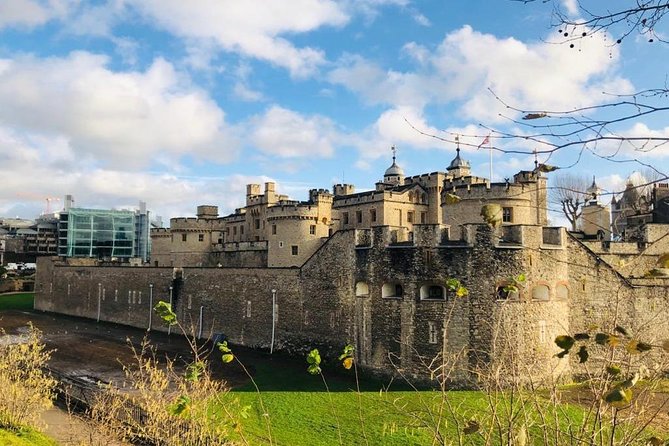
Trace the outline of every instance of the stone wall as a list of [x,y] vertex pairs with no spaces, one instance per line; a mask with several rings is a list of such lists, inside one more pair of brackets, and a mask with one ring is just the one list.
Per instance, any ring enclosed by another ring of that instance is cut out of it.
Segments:
[[[205,337],[222,332],[234,343],[256,347],[269,347],[271,338],[273,295],[276,303],[275,348],[300,353],[319,346],[325,354],[335,354],[347,343],[354,343],[360,367],[388,375],[396,371],[424,379],[436,370],[432,360],[440,355],[447,359],[450,380],[466,383],[472,380],[471,372],[493,365],[512,366],[522,376],[544,376],[580,368],[573,360],[554,358],[558,350],[552,340],[558,335],[586,330],[593,323],[609,329],[618,324],[649,341],[669,338],[669,322],[665,316],[669,310],[669,279],[641,279],[631,282],[563,229],[538,226],[508,226],[493,230],[485,225],[467,225],[462,228],[463,240],[447,240],[442,234],[449,228],[441,225],[419,225],[414,240],[396,243],[392,226],[336,232],[321,247],[298,268],[178,268],[111,266],[67,266],[44,258],[38,261],[35,308],[148,328],[151,303],[172,298],[178,317]],[[468,297],[457,297],[444,286],[448,278],[458,278],[469,291]],[[517,293],[506,294],[503,288],[522,272],[528,278]],[[152,329],[164,329],[160,321],[152,317]]]

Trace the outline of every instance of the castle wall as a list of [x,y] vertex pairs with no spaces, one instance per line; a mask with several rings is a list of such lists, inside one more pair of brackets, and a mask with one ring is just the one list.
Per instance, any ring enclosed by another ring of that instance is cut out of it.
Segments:
[[[557,335],[584,331],[594,323],[606,328],[622,325],[649,342],[669,337],[669,321],[664,317],[669,309],[669,281],[656,279],[631,283],[562,229],[528,225],[507,226],[492,230],[485,225],[468,225],[463,228],[464,240],[444,240],[442,233],[448,227],[440,225],[417,225],[413,242],[396,243],[395,228],[383,226],[365,230],[338,231],[298,268],[188,268],[62,266],[45,257],[38,261],[35,308],[96,319],[99,311],[101,320],[148,328],[153,283],[153,302],[169,299],[170,286],[179,320],[199,328],[200,307],[203,315],[202,334],[223,333],[234,343],[256,347],[269,347],[272,318],[272,290],[276,290],[277,314],[275,348],[298,352],[319,346],[325,354],[335,354],[348,342],[354,343],[360,367],[387,374],[399,369],[407,375],[425,378],[438,371],[431,360],[443,353],[452,381],[471,382],[471,371],[491,366],[514,369],[517,376],[544,376],[563,371],[582,371],[573,358],[560,360],[554,357],[558,350],[553,341]],[[457,277],[469,291],[468,297],[457,297],[444,288],[445,280]],[[522,272],[528,279],[516,295],[502,295],[503,287]],[[152,328],[164,330],[162,323],[153,316]],[[445,298],[434,297],[431,291],[443,290]]]

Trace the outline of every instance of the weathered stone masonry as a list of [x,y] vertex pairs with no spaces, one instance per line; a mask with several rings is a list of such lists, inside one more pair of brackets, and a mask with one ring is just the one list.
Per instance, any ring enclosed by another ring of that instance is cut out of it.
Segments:
[[[338,231],[299,268],[107,267],[68,266],[52,259],[39,259],[35,304],[37,309],[148,328],[151,304],[171,297],[180,320],[192,325],[206,337],[213,333],[224,333],[232,343],[265,348],[270,345],[272,322],[272,290],[276,290],[277,311],[275,348],[296,352],[316,346],[337,351],[347,342],[354,343],[361,366],[383,373],[392,373],[394,366],[413,376],[430,376],[423,361],[441,353],[457,354],[454,379],[467,381],[471,368],[489,362],[512,343],[519,356],[535,363],[533,371],[539,375],[570,367],[568,360],[557,361],[552,340],[559,334],[581,330],[593,323],[606,324],[613,320],[649,337],[662,338],[668,335],[669,288],[666,279],[628,279],[561,228],[548,228],[536,225],[510,225],[492,231],[487,225],[463,225],[461,240],[450,240],[445,226],[416,224],[414,242],[397,242],[393,227]],[[498,291],[510,278],[522,272],[528,276],[528,283],[517,296],[501,296]],[[454,298],[444,287],[445,280],[456,277],[470,290],[467,298]],[[152,329],[165,330],[159,318],[152,317]],[[202,326],[198,321],[202,308]]]

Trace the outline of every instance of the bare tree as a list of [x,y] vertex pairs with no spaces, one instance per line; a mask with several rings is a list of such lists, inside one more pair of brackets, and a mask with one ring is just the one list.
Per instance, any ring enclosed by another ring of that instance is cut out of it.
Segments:
[[570,223],[572,231],[576,231],[578,220],[582,213],[582,208],[588,198],[586,191],[590,185],[591,181],[587,175],[565,172],[551,178],[549,192],[549,201],[554,204],[560,207],[561,211]]

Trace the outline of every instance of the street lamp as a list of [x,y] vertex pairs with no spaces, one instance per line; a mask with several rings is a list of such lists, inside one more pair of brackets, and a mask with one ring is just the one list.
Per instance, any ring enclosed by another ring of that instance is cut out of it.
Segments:
[[274,342],[275,336],[276,314],[276,294],[277,290],[276,289],[272,289],[271,291],[272,295],[272,330],[271,337],[270,354],[274,353],[273,352]]
[[149,318],[147,331],[151,331],[152,322],[153,302],[153,287],[154,287],[153,283],[150,283],[149,286],[150,291]]

